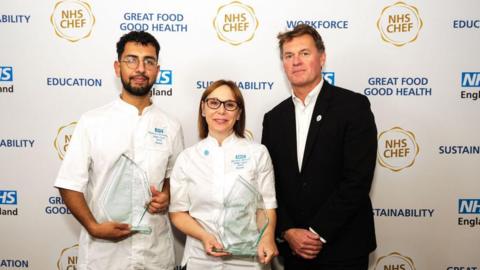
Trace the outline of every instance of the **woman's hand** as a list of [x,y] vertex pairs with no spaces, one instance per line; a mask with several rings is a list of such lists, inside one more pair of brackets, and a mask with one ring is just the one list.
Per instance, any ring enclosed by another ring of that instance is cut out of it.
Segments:
[[211,256],[218,257],[228,256],[232,254],[223,251],[222,252],[223,248],[222,244],[217,241],[216,237],[209,233],[205,232],[204,236],[202,236],[201,241],[203,242],[204,248],[207,254]]
[[257,252],[259,260],[262,264],[266,264],[270,263],[273,258],[273,257],[278,256],[279,253],[275,243],[274,238],[270,236],[264,235],[260,241],[257,248]]

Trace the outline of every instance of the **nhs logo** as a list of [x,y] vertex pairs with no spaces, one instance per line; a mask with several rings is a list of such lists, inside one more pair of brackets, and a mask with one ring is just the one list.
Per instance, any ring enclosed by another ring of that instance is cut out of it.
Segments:
[[17,205],[17,191],[11,190],[0,190],[0,204],[11,205]]
[[458,210],[459,214],[480,214],[480,199],[459,199],[458,202]]
[[461,86],[464,87],[480,87],[480,72],[462,72],[461,79]]
[[160,85],[171,85],[173,82],[173,74],[172,70],[160,70],[159,74],[155,82],[155,84]]
[[332,85],[335,85],[335,73],[333,72],[322,72],[323,77],[325,80],[326,81]]
[[13,68],[11,67],[4,66],[0,66],[0,81],[13,81]]

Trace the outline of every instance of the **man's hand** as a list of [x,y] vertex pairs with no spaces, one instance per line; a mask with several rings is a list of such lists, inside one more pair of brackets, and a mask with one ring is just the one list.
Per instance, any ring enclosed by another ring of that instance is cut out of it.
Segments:
[[150,189],[152,194],[152,198],[148,205],[148,211],[152,214],[165,212],[168,209],[170,196],[169,197],[169,192],[168,190],[162,191],[158,191],[156,187],[154,186],[150,186]]
[[91,236],[97,238],[109,240],[114,241],[118,241],[123,239],[127,237],[131,234],[131,230],[128,224],[124,224],[113,222],[107,222],[99,224],[94,217],[89,208],[87,204],[83,193],[67,189],[59,188],[60,193],[65,203],[77,220],[81,223]]
[[93,237],[108,240],[114,241],[118,241],[123,239],[127,237],[132,233],[129,225],[128,224],[112,222],[107,222],[99,224],[95,224],[91,226],[88,231]]
[[292,228],[286,231],[284,235],[285,240],[289,243],[290,248],[292,249],[294,253],[300,256],[305,259],[314,259],[318,255],[322,248],[323,244],[320,239],[318,235],[305,229]]

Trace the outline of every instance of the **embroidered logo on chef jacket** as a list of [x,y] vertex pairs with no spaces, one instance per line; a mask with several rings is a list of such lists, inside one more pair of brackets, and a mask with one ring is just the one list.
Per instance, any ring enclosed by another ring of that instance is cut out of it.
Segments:
[[153,131],[149,131],[150,136],[151,134],[155,144],[163,145],[167,137],[167,133],[166,128],[154,128]]
[[231,161],[232,166],[236,169],[244,169],[245,167],[245,166],[250,159],[246,154],[236,154],[234,158]]

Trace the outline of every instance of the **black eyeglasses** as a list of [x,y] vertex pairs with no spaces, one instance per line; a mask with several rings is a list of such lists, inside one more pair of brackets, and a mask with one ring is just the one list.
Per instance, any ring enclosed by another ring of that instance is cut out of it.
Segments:
[[[127,67],[128,67],[131,69],[137,69],[139,65],[140,61],[138,57],[134,56],[128,56],[124,58],[126,59],[121,60],[120,62],[126,63]],[[151,70],[156,68],[158,64],[156,59],[149,57],[147,57],[143,59],[143,63],[146,70],[147,69]]]
[[219,99],[215,98],[208,98],[204,101],[208,107],[212,109],[218,109],[223,103],[225,110],[230,111],[234,111],[238,109],[238,104],[237,102],[232,100],[220,101]]

